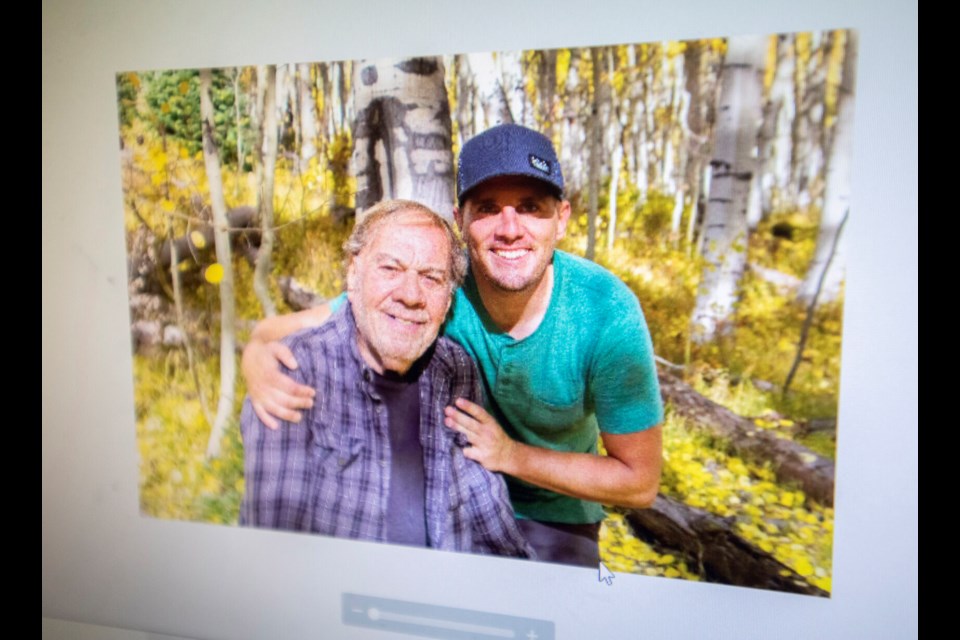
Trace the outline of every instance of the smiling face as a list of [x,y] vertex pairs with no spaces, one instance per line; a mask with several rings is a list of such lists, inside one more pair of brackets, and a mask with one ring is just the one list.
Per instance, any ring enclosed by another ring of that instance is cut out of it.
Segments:
[[386,371],[405,373],[436,339],[451,302],[453,287],[450,270],[452,248],[446,234],[430,217],[416,210],[398,214],[381,223],[371,232],[373,236],[349,264],[347,275],[347,292],[358,329],[358,345],[365,362],[380,374]]
[[491,179],[471,190],[462,208],[457,211],[457,220],[468,245],[472,268],[480,286],[486,285],[502,292],[534,292],[544,281],[544,276],[551,263],[556,244],[563,237],[570,214],[569,202],[555,198],[548,188],[539,181],[531,178],[509,176]]

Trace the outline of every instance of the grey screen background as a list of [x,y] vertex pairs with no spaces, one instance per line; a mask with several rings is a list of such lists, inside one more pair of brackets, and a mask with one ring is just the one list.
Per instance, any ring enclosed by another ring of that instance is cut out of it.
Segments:
[[[42,34],[42,616],[194,637],[373,637],[370,632],[339,627],[339,593],[347,591],[555,620],[559,638],[724,636],[905,637],[917,635],[918,428],[918,10],[915,3],[751,0],[487,2],[482,5],[425,1],[398,3],[379,0],[351,5],[327,1],[134,3],[117,0],[44,1]],[[841,392],[833,598],[829,600],[631,575],[619,576],[609,588],[586,570],[280,533],[148,519],[139,515],[114,75],[117,71],[606,44],[846,27],[861,30],[854,163],[854,209],[847,228],[847,300]]]

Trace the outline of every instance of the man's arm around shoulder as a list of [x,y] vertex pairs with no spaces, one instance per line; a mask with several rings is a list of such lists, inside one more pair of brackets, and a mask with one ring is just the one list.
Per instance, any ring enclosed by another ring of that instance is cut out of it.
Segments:
[[252,407],[264,425],[272,430],[278,428],[280,421],[299,422],[301,418],[301,411],[313,406],[314,390],[310,387],[299,383],[281,370],[281,366],[291,370],[298,369],[298,363],[292,352],[280,340],[299,331],[321,325],[332,315],[329,303],[295,313],[266,318],[257,324],[243,353],[241,365]]

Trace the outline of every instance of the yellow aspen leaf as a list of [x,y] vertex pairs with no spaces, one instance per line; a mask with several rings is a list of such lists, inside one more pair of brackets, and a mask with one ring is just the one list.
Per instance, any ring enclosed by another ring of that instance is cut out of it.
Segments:
[[190,156],[189,151],[186,147],[182,146],[179,149],[179,157],[182,159],[188,159]]
[[800,558],[797,562],[795,568],[796,572],[802,576],[806,577],[812,575],[814,572],[814,568],[810,562],[804,558]]
[[166,170],[166,164],[168,160],[167,154],[162,151],[152,155],[153,164],[156,171],[160,172]]
[[[194,247],[201,249],[205,248],[206,244],[206,240],[202,233],[197,230],[193,230],[190,234],[190,240]],[[222,273],[221,276],[222,279]]]
[[224,269],[222,265],[218,263],[213,263],[207,267],[204,273],[204,276],[207,281],[212,284],[218,284],[222,281],[224,274]]
[[165,102],[161,105],[161,112],[165,114],[169,114],[171,110],[169,103]]
[[678,570],[671,567],[667,569],[664,573],[665,576],[671,578],[676,578],[681,577],[681,573]]
[[173,212],[175,208],[174,203],[168,199],[163,199],[160,204],[161,208],[164,212]]
[[786,507],[792,507],[794,503],[794,494],[790,492],[783,492],[780,496],[779,500],[780,504]]
[[189,91],[190,86],[188,81],[184,80],[185,81],[181,81],[178,88],[181,95],[186,95]]
[[759,544],[760,548],[764,551],[768,553],[772,553],[774,549],[774,545],[768,540],[762,540]]

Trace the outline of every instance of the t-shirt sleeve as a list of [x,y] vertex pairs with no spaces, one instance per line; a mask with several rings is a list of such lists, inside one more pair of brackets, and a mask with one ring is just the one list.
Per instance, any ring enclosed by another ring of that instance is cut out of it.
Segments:
[[642,431],[660,424],[663,419],[663,409],[650,335],[638,301],[633,294],[624,288],[624,292],[614,297],[614,311],[608,315],[610,319],[599,338],[592,365],[589,389],[595,406],[600,431],[613,434],[624,434]]
[[347,295],[345,291],[335,297],[329,300],[329,306],[331,313],[335,313],[345,304],[347,300]]

